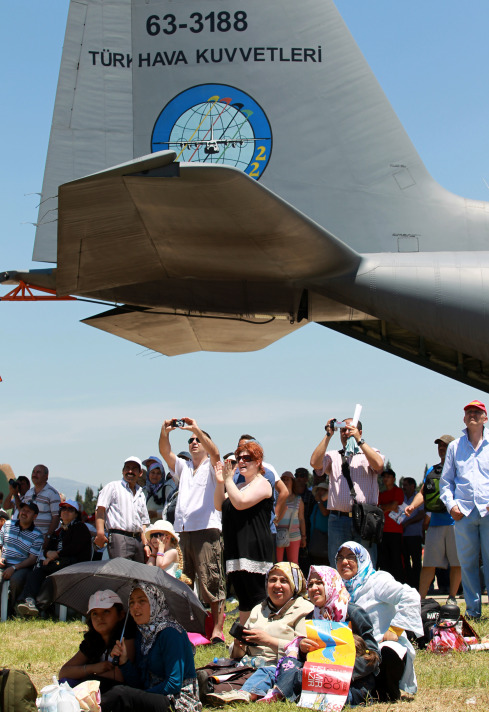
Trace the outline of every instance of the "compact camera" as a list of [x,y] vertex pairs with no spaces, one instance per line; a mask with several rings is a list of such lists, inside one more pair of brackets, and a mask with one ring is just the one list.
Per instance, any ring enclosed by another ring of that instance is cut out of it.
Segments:
[[172,427],[181,427],[185,426],[186,422],[182,419],[173,419],[171,422]]

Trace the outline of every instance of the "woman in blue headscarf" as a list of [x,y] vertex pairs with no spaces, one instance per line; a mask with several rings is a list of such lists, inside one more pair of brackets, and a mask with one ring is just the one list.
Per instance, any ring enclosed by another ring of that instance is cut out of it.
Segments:
[[199,698],[192,649],[187,633],[180,624],[170,616],[163,594],[159,588],[153,584],[137,581],[132,589],[129,600],[129,610],[138,628],[135,644],[136,654],[134,664],[129,659],[124,641],[118,641],[112,651],[112,656],[119,656],[119,664],[124,680],[124,685],[117,685],[108,692],[102,695],[102,712],[131,712],[136,709],[140,712],[165,712],[170,708],[176,712],[199,712],[202,708]]
[[401,688],[412,695],[418,690],[413,664],[415,652],[406,635],[405,631],[412,631],[418,636],[424,635],[420,610],[420,597],[418,592],[406,584],[400,584],[390,573],[374,570],[368,550],[356,542],[347,540],[339,549],[336,555],[336,567],[350,595],[351,602],[359,606],[369,614],[373,625],[375,638],[380,645],[382,660],[379,674],[376,680],[376,688],[380,701],[399,700]]

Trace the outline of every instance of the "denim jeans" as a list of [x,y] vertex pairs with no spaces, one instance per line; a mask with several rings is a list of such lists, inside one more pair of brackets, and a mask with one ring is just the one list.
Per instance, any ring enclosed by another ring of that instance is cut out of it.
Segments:
[[344,542],[351,540],[360,543],[370,554],[374,569],[377,565],[377,544],[371,544],[365,540],[362,540],[353,527],[353,521],[351,517],[339,515],[331,512],[328,517],[328,551],[330,566],[335,567],[335,557],[338,550]]
[[275,678],[276,665],[264,666],[257,669],[255,673],[248,678],[242,686],[242,690],[246,691],[252,694],[258,695],[260,697],[265,696],[270,689],[274,686]]
[[489,513],[482,518],[476,506],[471,513],[455,523],[455,534],[458,556],[461,566],[463,591],[466,604],[466,613],[473,616],[481,616],[481,588],[479,572],[479,555],[481,550],[485,582],[487,587],[489,579]]

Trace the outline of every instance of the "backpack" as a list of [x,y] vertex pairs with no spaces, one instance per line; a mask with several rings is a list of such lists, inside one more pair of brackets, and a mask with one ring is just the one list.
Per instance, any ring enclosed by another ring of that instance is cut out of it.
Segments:
[[443,468],[442,464],[437,464],[430,469],[427,474],[424,483],[423,494],[426,511],[438,513],[446,512],[446,508],[440,498],[440,478]]
[[21,670],[4,668],[0,668],[0,709],[4,712],[37,712],[36,702],[37,692],[35,687],[27,673]]
[[424,634],[424,635],[416,640],[419,649],[424,649],[430,641],[432,637],[433,628],[436,624],[438,620],[440,609],[440,605],[434,598],[429,598],[421,600],[421,616]]

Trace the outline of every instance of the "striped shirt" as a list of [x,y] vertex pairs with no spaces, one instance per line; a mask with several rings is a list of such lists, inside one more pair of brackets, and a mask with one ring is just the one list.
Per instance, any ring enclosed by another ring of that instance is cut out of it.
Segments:
[[[329,491],[327,507],[331,510],[346,512],[350,512],[352,508],[350,492],[346,478],[342,475],[342,457],[339,451],[326,452],[323,462],[323,473],[331,467],[331,473],[329,477]],[[357,501],[377,505],[379,495],[377,475],[370,466],[365,455],[361,453],[353,456],[350,462],[350,475],[355,491]]]
[[31,555],[38,557],[42,550],[44,539],[42,532],[32,523],[28,529],[21,529],[19,521],[6,521],[0,532],[0,545],[2,548],[2,559],[10,565],[20,564]]
[[45,535],[47,534],[53,517],[59,516],[60,500],[59,492],[50,485],[46,483],[41,491],[37,495],[34,487],[30,488],[23,497],[22,501],[26,503],[33,501],[37,504],[39,511],[35,521],[36,527]]
[[105,508],[105,521],[106,529],[118,529],[123,531],[139,533],[143,531],[143,525],[148,525],[150,521],[147,509],[145,491],[137,484],[134,494],[126,481],[123,479],[116,481],[110,482],[100,491],[97,502],[97,507],[101,507]]

